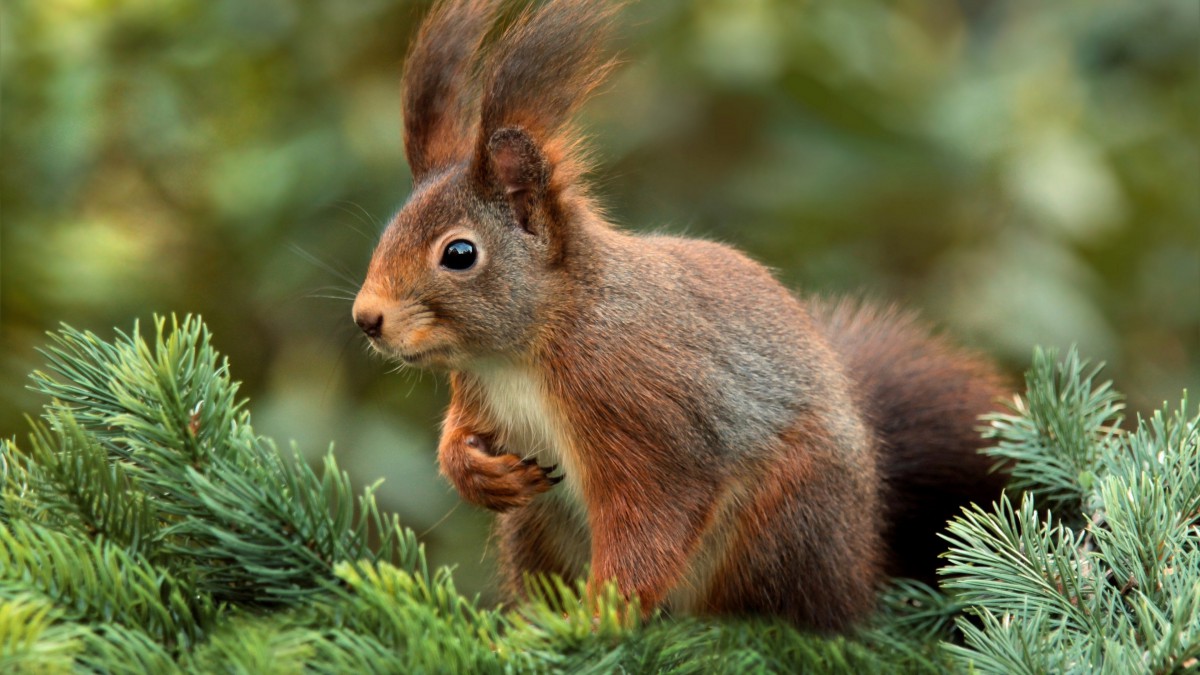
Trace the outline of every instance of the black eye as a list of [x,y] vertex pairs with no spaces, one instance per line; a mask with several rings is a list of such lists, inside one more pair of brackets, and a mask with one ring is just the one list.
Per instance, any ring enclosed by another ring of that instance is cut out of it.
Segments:
[[448,244],[443,252],[440,265],[445,268],[456,271],[463,271],[469,269],[475,264],[477,257],[477,250],[473,243],[464,239],[457,239]]

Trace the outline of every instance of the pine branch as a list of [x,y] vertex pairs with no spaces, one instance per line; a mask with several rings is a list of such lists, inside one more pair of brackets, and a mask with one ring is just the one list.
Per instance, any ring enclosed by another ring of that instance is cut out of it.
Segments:
[[109,675],[172,675],[183,671],[173,655],[161,643],[145,632],[113,623],[92,626],[83,637],[85,651],[77,657],[78,668],[88,672],[105,673]]
[[[51,372],[35,374],[35,388],[54,397],[24,450],[7,443],[0,450],[3,491],[0,537],[0,598],[41,597],[55,606],[60,624],[79,623],[84,647],[76,662],[90,667],[110,659],[157,672],[160,661],[256,671],[260,665],[293,663],[338,673],[354,665],[389,670],[431,669],[438,663],[461,663],[465,669],[498,668],[502,662],[492,650],[503,618],[457,593],[447,569],[430,574],[415,536],[377,508],[371,486],[355,500],[347,477],[328,454],[321,476],[297,458],[286,462],[270,441],[256,437],[226,369],[199,320],[188,319],[167,329],[159,319],[154,343],[146,343],[137,331],[109,343],[66,327],[47,353]],[[276,605],[302,608],[301,614],[260,612]],[[230,625],[254,625],[258,629],[229,631]],[[374,533],[383,541],[377,548],[367,546]],[[197,604],[179,606],[183,596]]]
[[[110,343],[67,327],[54,337],[55,345],[45,351],[51,371],[34,373],[34,388],[52,397],[46,419],[58,435],[71,439],[76,426],[107,451],[109,461],[121,470],[121,479],[136,482],[146,494],[153,494],[159,526],[154,542],[179,572],[192,578],[217,601],[285,605],[305,602],[310,595],[328,590],[334,563],[343,560],[394,560],[405,555],[399,525],[381,515],[370,488],[355,501],[348,476],[339,470],[330,452],[321,477],[300,460],[286,462],[271,442],[254,435],[244,401],[236,400],[238,385],[229,378],[227,364],[212,347],[210,334],[199,320],[189,317],[182,322],[157,320],[154,344],[147,343],[136,329]],[[103,500],[108,489],[97,485],[84,499]],[[383,540],[376,550],[367,544],[372,528]],[[35,435],[34,447],[46,446],[46,438]]]
[[1012,476],[1010,486],[1013,491],[1029,491],[1041,502],[1054,508],[1078,505],[1091,485],[1093,469],[1104,450],[1119,434],[1124,404],[1121,396],[1112,390],[1110,382],[1094,383],[1103,365],[1092,367],[1072,347],[1060,362],[1056,351],[1037,348],[1034,353],[1032,368],[1026,373],[1026,395],[1009,404],[1012,414],[996,414],[983,417],[991,424],[983,436],[997,440],[996,446],[984,452],[1010,466]]
[[33,522],[17,521],[0,525],[0,599],[12,600],[23,594],[52,600],[66,619],[99,622],[113,622],[142,631],[167,648],[188,648],[203,635],[215,616],[215,607],[209,598],[199,593],[189,584],[101,539],[95,541],[52,530]]
[[211,639],[188,660],[188,670],[193,672],[266,673],[302,673],[318,652],[316,645],[322,638],[314,631],[281,626],[274,622],[248,619],[230,622],[224,629],[213,635]]
[[120,463],[111,462],[105,449],[81,428],[69,411],[63,410],[56,418],[59,433],[52,435],[43,424],[33,424],[28,455],[23,455],[14,447],[4,446],[0,452],[20,467],[25,496],[22,505],[33,519],[56,524],[56,529],[78,529],[94,539],[100,537],[133,553],[149,557],[155,549],[153,545],[158,532],[158,517],[153,503]]
[[0,672],[12,673],[23,672],[66,673],[71,672],[75,658],[83,649],[83,631],[77,626],[60,621],[54,610],[53,604],[35,596],[18,594],[12,597],[0,599]]
[[955,592],[960,601],[973,606],[984,606],[1000,612],[1042,612],[1074,630],[1085,631],[1100,630],[1104,620],[1096,618],[1090,600],[1105,589],[1092,578],[1095,560],[1080,551],[1081,535],[1037,512],[1028,494],[1015,510],[1006,495],[1002,497],[994,513],[975,506],[951,523],[946,538],[951,545],[947,558],[950,564],[941,571],[948,577],[943,587]]
[[403,654],[403,670],[407,672],[430,672],[436,670],[451,672],[480,672],[498,667],[503,656],[496,653],[501,623],[499,613],[478,609],[475,600],[464,597],[455,588],[449,569],[443,567],[430,576],[422,555],[419,569],[411,572],[383,563],[355,566],[340,564],[335,572],[348,586],[352,594],[350,601],[337,608],[326,625],[374,638],[387,649]]
[[[1117,427],[1120,397],[1107,384],[1094,384],[1098,369],[1089,369],[1072,349],[1060,364],[1053,365],[1053,353],[1038,352],[1027,378],[1027,394],[1012,407],[1016,414],[993,417],[993,435],[1002,441],[991,453],[1011,461],[1016,484],[1030,488],[1017,509],[1004,497],[993,512],[975,507],[950,524],[945,587],[956,594],[981,623],[957,620],[966,644],[946,647],[964,664],[983,672],[1103,671],[1108,672],[1173,672],[1200,667],[1200,415],[1189,417],[1186,391],[1179,409],[1158,411],[1149,421],[1139,419],[1137,429],[1129,434]],[[1035,508],[1035,497],[1057,509],[1058,519]],[[1081,532],[1064,525],[1063,520],[1085,524]]]

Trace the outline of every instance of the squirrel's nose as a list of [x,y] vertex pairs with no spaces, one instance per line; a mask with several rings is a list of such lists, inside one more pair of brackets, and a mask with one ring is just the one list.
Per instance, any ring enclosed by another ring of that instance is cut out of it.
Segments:
[[355,322],[364,333],[370,338],[378,338],[382,335],[383,321],[384,318],[381,312],[369,310],[354,312],[354,318]]
[[356,297],[352,309],[352,318],[365,335],[372,339],[382,338],[384,329],[385,313],[388,303],[385,299],[369,291],[361,291]]

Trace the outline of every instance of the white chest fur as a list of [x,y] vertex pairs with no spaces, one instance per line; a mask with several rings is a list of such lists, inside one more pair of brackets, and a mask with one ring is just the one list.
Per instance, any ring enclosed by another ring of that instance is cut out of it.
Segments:
[[486,364],[472,373],[479,383],[488,415],[499,431],[498,438],[503,450],[526,458],[535,457],[542,466],[558,465],[566,475],[565,483],[574,496],[579,496],[578,464],[572,451],[567,427],[557,406],[551,401],[541,376],[528,366],[506,363]]

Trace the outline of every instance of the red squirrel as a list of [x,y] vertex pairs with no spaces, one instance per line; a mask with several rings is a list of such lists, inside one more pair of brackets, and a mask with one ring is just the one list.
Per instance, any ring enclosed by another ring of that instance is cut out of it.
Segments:
[[409,365],[449,372],[451,400],[438,449],[439,468],[466,500],[496,511],[501,573],[507,590],[520,595],[524,574],[543,573],[615,583],[649,608],[704,615],[775,615],[819,633],[845,631],[872,611],[876,589],[890,574],[931,580],[942,548],[936,532],[967,502],[994,500],[1005,482],[980,453],[977,419],[1002,392],[1001,379],[988,363],[932,336],[907,314],[856,303],[799,299],[756,262],[730,247],[702,240],[626,232],[608,222],[583,181],[586,165],[570,116],[613,66],[602,47],[618,5],[597,0],[549,0],[494,31],[502,7],[494,0],[445,0],[430,11],[410,51],[404,74],[404,142],[415,185],[407,203],[382,234],[353,307],[353,318],[379,352]]

